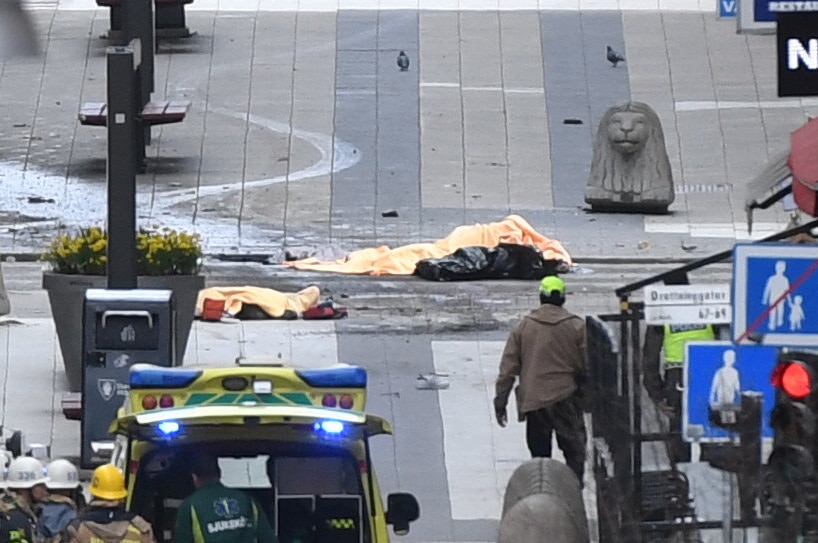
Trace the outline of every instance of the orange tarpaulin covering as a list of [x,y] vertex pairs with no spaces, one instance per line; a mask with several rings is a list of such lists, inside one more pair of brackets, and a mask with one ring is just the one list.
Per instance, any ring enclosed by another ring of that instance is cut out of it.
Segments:
[[201,315],[205,299],[225,300],[225,311],[231,315],[239,314],[244,303],[257,305],[268,315],[275,318],[281,317],[287,309],[299,314],[316,305],[320,297],[320,289],[315,286],[310,286],[296,293],[284,293],[268,288],[248,286],[241,287],[209,287],[199,291],[196,309],[196,315]]
[[559,241],[550,239],[535,231],[526,220],[517,215],[512,215],[499,222],[458,227],[445,238],[433,243],[420,243],[407,245],[392,249],[386,246],[363,249],[353,252],[343,258],[328,262],[322,262],[315,258],[286,262],[285,265],[304,270],[373,275],[410,275],[414,273],[416,264],[419,260],[430,258],[440,258],[453,253],[458,249],[471,246],[496,247],[500,244],[532,245],[538,248],[546,260],[560,260],[570,265],[572,259]]

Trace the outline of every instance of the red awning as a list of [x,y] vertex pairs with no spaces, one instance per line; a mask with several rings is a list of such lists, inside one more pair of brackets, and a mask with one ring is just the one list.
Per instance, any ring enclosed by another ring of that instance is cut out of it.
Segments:
[[803,126],[791,133],[791,151],[787,163],[793,175],[792,191],[795,202],[801,210],[812,216],[818,216],[818,177],[818,118],[810,120]]

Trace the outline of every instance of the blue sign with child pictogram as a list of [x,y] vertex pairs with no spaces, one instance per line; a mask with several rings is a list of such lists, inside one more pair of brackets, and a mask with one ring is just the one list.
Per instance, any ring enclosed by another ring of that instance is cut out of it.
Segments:
[[759,344],[781,346],[808,346],[818,344],[818,247],[783,243],[761,243],[757,244],[738,244],[734,247],[733,264],[733,315],[732,338],[736,344]]
[[720,417],[725,413],[733,416],[734,420],[728,422],[737,422],[740,412],[741,394],[750,391],[762,394],[762,438],[772,438],[773,434],[770,424],[770,415],[775,402],[775,391],[769,379],[777,360],[778,348],[766,346],[738,346],[726,341],[690,342],[685,344],[686,352],[684,371],[684,381],[682,427],[683,436],[686,441],[713,442],[727,441],[731,436],[727,430],[713,424],[714,417]]

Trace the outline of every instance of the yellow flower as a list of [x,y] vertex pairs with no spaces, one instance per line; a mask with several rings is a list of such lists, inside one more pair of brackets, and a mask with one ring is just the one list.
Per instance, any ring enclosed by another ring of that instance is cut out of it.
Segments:
[[[136,236],[136,246],[138,253],[138,274],[143,275],[189,275],[199,273],[199,259],[202,254],[200,235],[177,231],[169,227],[155,227],[150,229],[141,229]],[[82,229],[75,234],[61,234],[51,241],[41,256],[42,260],[50,262],[54,270],[59,273],[105,274],[107,259],[107,232],[99,227],[94,226]]]

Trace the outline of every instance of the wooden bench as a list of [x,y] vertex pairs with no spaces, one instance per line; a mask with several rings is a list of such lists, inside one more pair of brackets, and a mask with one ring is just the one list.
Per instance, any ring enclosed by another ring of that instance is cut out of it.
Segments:
[[[144,106],[139,116],[140,121],[146,126],[160,125],[183,122],[190,105],[190,101],[151,101]],[[82,105],[78,117],[81,124],[89,126],[107,126],[107,104],[103,102],[89,102]]]

